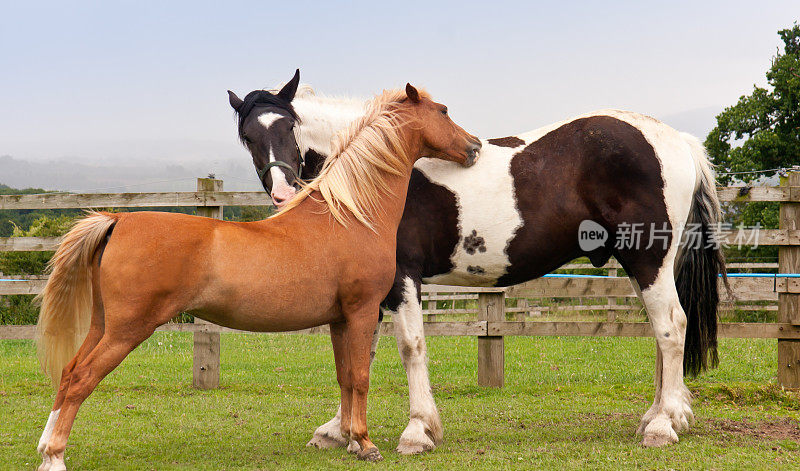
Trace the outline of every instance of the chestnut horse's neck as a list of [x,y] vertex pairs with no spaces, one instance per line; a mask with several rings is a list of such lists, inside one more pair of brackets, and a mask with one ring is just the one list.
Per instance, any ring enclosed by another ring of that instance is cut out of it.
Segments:
[[[360,222],[347,210],[346,222],[350,229],[358,227],[364,231],[373,233],[394,241],[403,214],[412,170],[415,163],[422,155],[422,148],[420,135],[421,131],[414,126],[407,125],[398,130],[399,137],[405,144],[409,158],[399,173],[395,175],[381,170],[378,177],[383,180],[386,191],[381,195],[380,203],[371,216],[372,228],[368,227]],[[324,214],[332,218],[327,204],[318,190],[314,190],[301,202],[295,207],[278,215],[307,222],[314,215]],[[365,162],[364,165],[371,165]]]

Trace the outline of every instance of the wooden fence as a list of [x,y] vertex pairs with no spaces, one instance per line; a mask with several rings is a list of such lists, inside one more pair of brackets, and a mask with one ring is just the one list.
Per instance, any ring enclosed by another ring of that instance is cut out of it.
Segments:
[[[423,285],[425,328],[426,335],[478,336],[478,381],[481,385],[501,387],[504,380],[504,336],[605,336],[652,337],[649,323],[618,321],[616,313],[639,308],[623,301],[636,296],[627,277],[611,277],[598,278],[542,278],[509,288],[484,288]],[[773,303],[767,306],[751,305],[744,309],[778,310],[778,318],[776,323],[720,323],[719,337],[778,339],[778,382],[788,388],[800,388],[800,278],[771,277],[766,278],[730,278],[731,286],[737,302]],[[222,218],[222,206],[265,206],[270,202],[263,192],[224,192],[220,180],[199,179],[197,192],[90,194],[53,194],[0,196],[0,209],[43,209],[192,206],[202,216]],[[718,188],[719,198],[725,202],[780,202],[780,229],[758,231],[758,245],[779,246],[779,264],[730,264],[731,269],[775,269],[782,274],[800,274],[800,171],[783,178],[780,187]],[[235,331],[198,320],[193,324],[167,324],[158,330],[193,332],[194,338],[194,387],[215,388],[219,383],[221,333]],[[0,251],[53,251],[59,242],[57,238],[20,237],[16,238],[0,238]],[[23,280],[10,280],[6,275],[0,283],[0,295],[37,294],[46,282],[46,277],[28,277]],[[536,313],[563,311],[608,311],[604,321],[565,321],[543,320]],[[0,326],[0,339],[32,338],[35,326]],[[530,305],[530,299],[573,298],[581,300],[576,307]],[[393,323],[387,320],[381,327],[383,335],[392,335]],[[468,320],[434,320],[446,316],[474,316]],[[328,327],[324,326],[296,333],[326,333]],[[724,236],[725,243],[736,243],[736,232]],[[606,266],[612,276],[620,267],[612,263]],[[751,241],[755,234],[745,231],[740,238]],[[472,307],[456,307],[456,301],[467,301]],[[516,298],[516,307],[507,307],[509,298]],[[604,299],[600,305],[582,301]],[[440,301],[450,301],[450,308],[440,306]],[[589,265],[570,265],[569,268],[589,268]]]

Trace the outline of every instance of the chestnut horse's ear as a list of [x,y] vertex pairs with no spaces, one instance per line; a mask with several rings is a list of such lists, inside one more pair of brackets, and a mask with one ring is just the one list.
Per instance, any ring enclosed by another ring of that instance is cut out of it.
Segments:
[[406,88],[407,97],[414,103],[419,103],[420,99],[419,95],[418,90],[409,83],[407,83]]
[[233,92],[229,90],[228,89],[229,101],[229,102],[231,106],[235,111],[239,112],[243,104],[243,101]]
[[289,102],[293,100],[299,84],[299,69],[296,69],[294,77],[282,88],[278,94],[278,96]]

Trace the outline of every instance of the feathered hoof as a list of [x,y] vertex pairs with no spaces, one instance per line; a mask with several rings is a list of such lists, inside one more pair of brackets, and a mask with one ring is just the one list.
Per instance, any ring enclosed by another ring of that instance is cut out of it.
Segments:
[[377,447],[372,447],[365,450],[361,451],[357,453],[357,459],[370,462],[375,462],[382,461],[383,458],[379,451]]
[[396,450],[399,454],[408,455],[420,454],[434,450],[435,446],[432,440],[431,440],[426,436],[421,440],[409,440],[402,437],[401,438]]
[[662,447],[674,444],[678,442],[678,441],[670,437],[658,436],[645,436],[642,441],[641,445],[646,448],[655,448]]
[[[396,451],[401,454],[408,455],[420,454],[434,450],[437,442],[434,438],[434,432],[422,420],[416,419],[412,419],[400,437]],[[441,443],[441,426],[436,428],[440,431],[439,435]],[[438,416],[435,418],[438,420]]]
[[678,437],[676,433],[670,429],[668,433],[645,433],[641,443],[643,447],[652,448],[662,447],[678,443]]
[[347,441],[343,439],[338,439],[327,435],[315,434],[313,438],[307,443],[306,447],[314,447],[320,449],[326,449],[344,447],[347,445]]

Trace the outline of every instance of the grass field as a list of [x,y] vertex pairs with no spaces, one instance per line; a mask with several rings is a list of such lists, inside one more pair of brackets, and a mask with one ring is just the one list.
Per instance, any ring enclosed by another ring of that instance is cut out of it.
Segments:
[[[304,469],[359,468],[389,469],[520,468],[545,469],[768,469],[797,467],[800,460],[800,395],[777,388],[775,378],[776,341],[764,340],[721,340],[721,368],[688,383],[696,397],[694,407],[698,423],[674,446],[663,449],[643,449],[632,432],[652,399],[654,343],[651,339],[595,338],[508,338],[506,344],[506,388],[494,390],[476,386],[476,340],[472,338],[429,338],[430,368],[435,395],[444,421],[445,443],[430,455],[405,457],[393,452],[407,419],[407,385],[392,338],[383,338],[372,375],[369,413],[370,433],[386,460],[378,465],[358,462],[343,450],[317,450],[304,447],[315,428],[333,416],[338,400],[330,343],[326,336],[258,335],[223,335],[221,390],[201,391],[191,389],[191,335],[160,332],[140,347],[102,383],[81,409],[67,449],[67,465],[74,470],[105,469]],[[0,469],[34,469],[40,461],[34,449],[52,403],[51,389],[37,368],[33,344],[28,341],[0,341]]]

